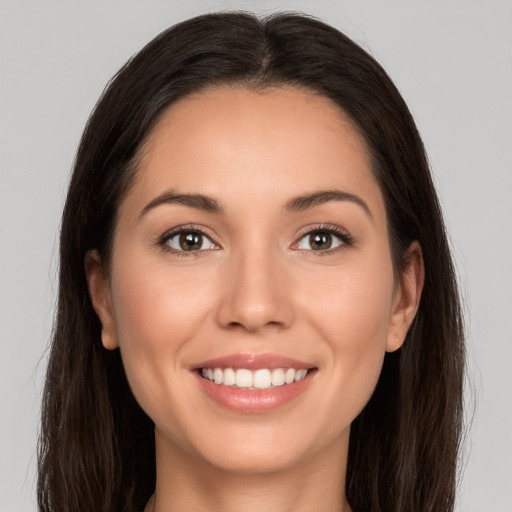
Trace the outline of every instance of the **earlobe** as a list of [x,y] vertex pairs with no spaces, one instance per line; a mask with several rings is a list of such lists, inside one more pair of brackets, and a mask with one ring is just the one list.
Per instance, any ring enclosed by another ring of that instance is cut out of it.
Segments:
[[84,261],[89,293],[93,307],[100,320],[102,327],[101,337],[103,346],[107,349],[112,350],[118,347],[117,337],[115,327],[115,320],[113,312],[110,287],[108,278],[105,273],[98,251],[94,250],[90,250],[86,254]]
[[386,343],[386,351],[392,352],[400,348],[405,340],[406,335],[415,317],[419,306],[424,283],[425,275],[423,256],[421,248],[418,242],[414,241],[409,247],[405,255],[405,264],[402,270],[396,287]]

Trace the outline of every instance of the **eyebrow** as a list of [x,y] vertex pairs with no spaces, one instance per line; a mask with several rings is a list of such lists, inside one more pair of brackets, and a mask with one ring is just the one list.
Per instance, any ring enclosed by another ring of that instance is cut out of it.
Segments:
[[301,212],[332,201],[348,201],[356,204],[362,208],[370,218],[373,218],[372,214],[366,202],[358,196],[341,190],[329,190],[325,191],[321,191],[297,197],[291,200],[286,204],[285,209],[291,212]]
[[224,210],[224,209],[220,202],[214,198],[201,194],[196,194],[178,193],[172,190],[170,190],[156,197],[145,206],[142,211],[139,218],[143,216],[151,210],[161,205],[168,204],[177,204],[197,209],[216,214],[221,214]]
[[[144,216],[149,211],[163,204],[177,204],[216,214],[222,214],[224,211],[222,204],[214,198],[203,194],[198,194],[178,193],[171,190],[163,193],[155,198],[146,205],[141,212],[140,217]],[[294,198],[286,203],[285,210],[291,212],[301,212],[332,201],[348,201],[359,205],[367,214],[371,219],[373,217],[367,204],[359,196],[346,192],[338,190],[328,190],[308,194]]]

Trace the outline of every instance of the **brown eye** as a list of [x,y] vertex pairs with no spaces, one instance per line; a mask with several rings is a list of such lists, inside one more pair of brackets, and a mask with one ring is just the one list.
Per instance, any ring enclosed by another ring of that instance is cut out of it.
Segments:
[[325,230],[321,231],[319,230],[308,233],[301,238],[297,244],[297,248],[313,251],[326,251],[341,246],[344,242],[340,236]]
[[182,233],[179,237],[179,245],[181,249],[185,251],[189,251],[200,250],[202,246],[203,242],[203,238],[201,234],[197,233]]
[[212,249],[216,249],[216,246],[209,237],[198,231],[183,231],[170,236],[165,242],[169,247],[175,251],[182,252],[193,252]]
[[310,236],[310,245],[312,250],[323,250],[330,249],[332,245],[332,235],[329,233],[316,233],[311,235]]

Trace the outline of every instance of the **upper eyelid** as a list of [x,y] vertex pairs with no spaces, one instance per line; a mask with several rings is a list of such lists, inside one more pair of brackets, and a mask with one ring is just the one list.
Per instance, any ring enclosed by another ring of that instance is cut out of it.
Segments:
[[[295,234],[291,240],[292,246],[298,243],[303,238],[306,236],[316,232],[326,231],[340,237],[343,242],[349,241],[350,243],[354,243],[354,238],[346,229],[334,224],[321,223],[319,224],[312,224],[304,227]],[[178,234],[189,231],[193,232],[197,232],[208,238],[221,249],[222,245],[219,241],[217,236],[208,228],[204,226],[196,224],[183,224],[169,229],[162,234],[158,239],[158,243],[162,244]]]
[[349,231],[337,225],[331,224],[317,224],[313,225],[309,225],[303,228],[295,235],[295,239],[300,239],[307,235],[312,233],[325,231],[331,233],[346,237],[351,239],[353,238]]
[[206,237],[214,244],[220,248],[221,246],[216,236],[209,229],[204,226],[193,224],[184,224],[169,229],[162,234],[158,239],[158,244],[163,245],[169,240],[175,236],[181,233],[186,232],[197,232]]
[[178,234],[185,232],[197,232],[210,238],[215,238],[215,235],[211,232],[212,231],[204,226],[194,224],[185,224],[176,226],[167,230],[162,234],[160,238],[169,238]]
[[[309,226],[300,231],[298,235],[295,236],[295,240],[292,244],[292,248],[298,244],[305,237],[314,233],[319,232],[327,232],[336,236],[341,240],[343,246],[350,246],[354,245],[355,241],[354,236],[345,229],[337,225],[323,224],[317,225]],[[331,250],[336,250],[337,248],[332,249],[328,249],[324,251],[318,251],[318,253],[327,253]]]

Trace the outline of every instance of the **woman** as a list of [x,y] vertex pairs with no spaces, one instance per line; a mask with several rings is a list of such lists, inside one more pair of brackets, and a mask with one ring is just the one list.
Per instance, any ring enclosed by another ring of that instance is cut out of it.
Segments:
[[405,103],[381,67],[353,42],[328,25],[304,16],[283,13],[263,20],[242,12],[201,16],[166,30],[127,63],[110,83],[91,116],[79,148],[62,221],[59,305],[45,388],[39,458],[39,502],[41,510],[162,511],[230,510],[453,511],[461,417],[464,358],[462,324],[457,289],[442,218],[421,140]]

